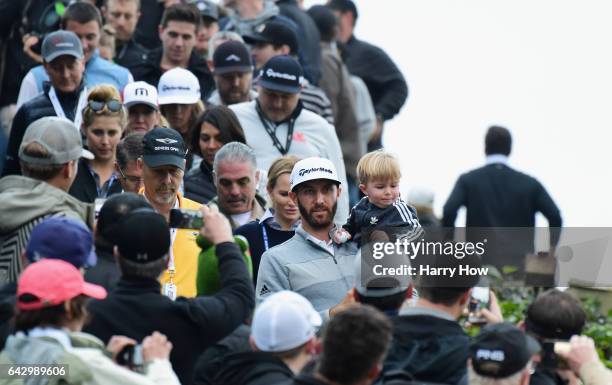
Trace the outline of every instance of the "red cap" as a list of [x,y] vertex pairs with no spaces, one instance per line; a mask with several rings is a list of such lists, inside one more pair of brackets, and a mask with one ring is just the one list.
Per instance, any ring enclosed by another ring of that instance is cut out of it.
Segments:
[[[79,270],[71,264],[62,260],[56,259],[42,259],[40,261],[30,264],[22,273],[19,279],[17,290],[17,307],[21,310],[33,310],[58,305],[68,300],[76,297],[82,294],[97,299],[104,299],[107,294],[106,290],[101,286],[92,284],[85,282],[83,277]],[[39,300],[23,302],[18,299],[25,294],[33,295]]]

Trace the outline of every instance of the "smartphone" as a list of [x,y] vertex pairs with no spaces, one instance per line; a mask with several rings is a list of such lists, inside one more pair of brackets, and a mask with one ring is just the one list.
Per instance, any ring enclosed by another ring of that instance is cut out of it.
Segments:
[[486,323],[486,318],[476,315],[481,309],[489,307],[490,297],[490,288],[488,287],[477,286],[473,288],[468,306],[469,313],[468,317],[468,321],[473,325],[482,325]]
[[144,368],[144,363],[142,353],[142,345],[138,344],[136,345],[128,345],[121,350],[118,354],[116,360],[119,365],[127,367],[133,370],[138,370]]
[[198,229],[202,228],[204,224],[201,211],[197,210],[181,209],[173,209],[170,211],[169,222],[169,228],[192,229]]
[[568,369],[569,367],[566,361],[557,354],[560,352],[565,352],[569,351],[570,347],[570,343],[566,341],[556,340],[544,340],[541,344],[542,348],[541,353],[541,360],[538,364],[539,367],[550,369]]

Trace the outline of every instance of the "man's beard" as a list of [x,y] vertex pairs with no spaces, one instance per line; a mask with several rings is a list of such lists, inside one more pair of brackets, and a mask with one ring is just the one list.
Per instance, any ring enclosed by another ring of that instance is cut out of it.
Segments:
[[172,185],[165,186],[160,186],[155,192],[155,199],[158,204],[170,204],[174,202],[176,198],[176,188]]
[[333,219],[335,215],[337,208],[337,200],[334,204],[331,210],[327,209],[328,217],[322,221],[318,221],[302,206],[298,199],[298,206],[301,217],[302,220],[308,223],[309,226],[316,230],[325,229],[329,227],[333,223]]

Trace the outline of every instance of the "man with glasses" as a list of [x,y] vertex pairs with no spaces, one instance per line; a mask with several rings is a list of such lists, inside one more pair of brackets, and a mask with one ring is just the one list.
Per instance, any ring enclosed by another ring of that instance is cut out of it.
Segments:
[[[178,209],[199,210],[202,205],[183,197],[179,190],[183,180],[186,161],[187,148],[180,133],[173,129],[157,127],[144,135],[143,142],[143,156],[137,162],[137,167],[142,169],[144,188],[139,191],[156,211],[162,215],[169,221],[171,210]],[[161,279],[161,283],[165,294],[169,296],[173,292],[178,296],[192,297],[196,296],[196,279],[200,249],[195,241],[198,232],[194,230],[172,228],[171,233],[172,244],[169,253],[169,264]]]
[[135,132],[122,139],[117,146],[116,153],[116,159],[115,168],[119,176],[119,180],[124,192],[138,193],[143,186],[142,169],[138,164],[137,160],[142,157],[143,151],[143,141],[144,133]]

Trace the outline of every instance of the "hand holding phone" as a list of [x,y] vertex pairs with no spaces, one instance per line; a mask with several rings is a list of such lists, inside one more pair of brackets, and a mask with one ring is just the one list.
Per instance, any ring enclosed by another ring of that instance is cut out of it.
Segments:
[[478,286],[473,288],[471,294],[468,306],[469,313],[468,318],[468,322],[473,325],[483,325],[487,323],[487,318],[482,315],[481,312],[482,309],[488,309],[490,301],[490,287],[480,287]]

